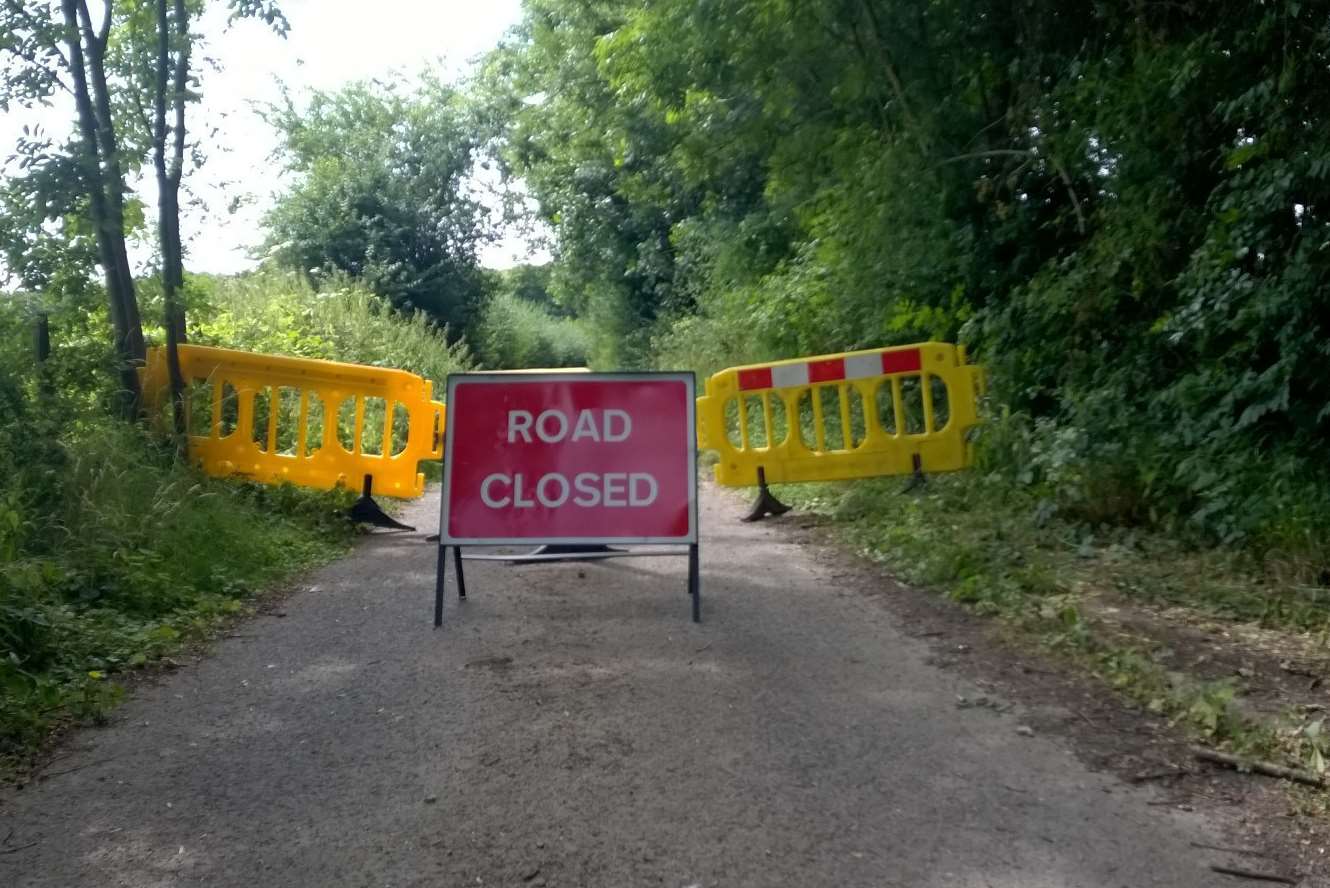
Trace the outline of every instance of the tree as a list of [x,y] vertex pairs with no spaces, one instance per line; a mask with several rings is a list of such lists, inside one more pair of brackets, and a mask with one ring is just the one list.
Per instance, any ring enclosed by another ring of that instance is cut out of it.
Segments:
[[[151,157],[158,193],[158,230],[165,332],[175,431],[182,444],[186,428],[185,382],[179,366],[178,345],[186,340],[186,319],[181,297],[184,281],[184,253],[180,219],[180,191],[186,164],[187,129],[186,114],[188,105],[197,99],[196,82],[191,70],[191,56],[200,36],[191,32],[191,22],[202,10],[206,0],[139,0],[127,10],[122,28],[124,35],[118,59],[125,80],[142,153]],[[227,0],[232,19],[259,18],[281,36],[290,26],[275,3],[256,0]]]
[[[188,408],[177,346],[185,340],[185,315],[179,300],[184,281],[183,250],[180,227],[179,192],[183,173],[186,136],[185,114],[188,95],[190,51],[189,14],[184,0],[172,0],[170,13],[167,0],[155,0],[157,43],[153,97],[154,112],[152,130],[153,160],[158,190],[159,210],[159,236],[162,265],[161,273],[164,307],[164,323],[172,399],[173,424],[176,435],[182,439],[186,432]],[[174,123],[167,127],[167,105],[171,107]],[[170,153],[167,148],[168,134],[171,140]]]
[[399,81],[358,83],[335,92],[316,92],[302,111],[289,96],[283,106],[270,108],[268,118],[283,138],[286,169],[296,180],[267,216],[268,249],[280,262],[317,280],[325,271],[339,271],[361,279],[400,310],[422,309],[458,333],[472,322],[484,288],[475,253],[487,235],[487,213],[466,186],[478,141],[462,96],[428,74],[414,89]]
[[76,112],[77,132],[70,148],[96,237],[99,261],[104,274],[122,392],[119,409],[127,418],[136,415],[140,388],[135,368],[145,359],[146,353],[139,308],[125,240],[125,167],[117,136],[105,61],[114,18],[115,3],[105,2],[100,20],[95,23],[85,0],[34,3],[29,0],[5,0],[0,12],[0,42],[9,52],[0,89],[0,108],[7,109],[12,102],[44,102],[61,89],[72,96]]
[[[166,334],[177,432],[183,432],[183,386],[176,349],[184,334],[184,314],[178,298],[183,281],[183,247],[180,225],[179,194],[186,161],[186,105],[196,98],[190,67],[191,52],[199,37],[190,31],[191,18],[199,13],[207,0],[104,0],[96,26],[86,0],[62,0],[35,4],[22,0],[4,0],[0,12],[0,32],[6,52],[0,74],[0,106],[49,102],[59,92],[69,93],[76,111],[76,136],[63,151],[48,140],[26,139],[19,147],[30,181],[26,193],[34,198],[33,209],[10,217],[28,216],[27,230],[39,233],[43,222],[83,210],[91,220],[105,280],[123,393],[120,410],[128,417],[137,414],[139,383],[135,367],[145,359],[145,345],[135,286],[125,241],[127,230],[127,177],[151,155],[159,193],[158,233],[161,252]],[[259,18],[283,34],[288,24],[272,0],[226,0],[232,18]],[[22,238],[10,239],[10,268],[23,267]],[[62,188],[86,195],[86,207],[56,196]],[[40,233],[28,237],[50,244]],[[25,189],[10,189],[11,197]]]

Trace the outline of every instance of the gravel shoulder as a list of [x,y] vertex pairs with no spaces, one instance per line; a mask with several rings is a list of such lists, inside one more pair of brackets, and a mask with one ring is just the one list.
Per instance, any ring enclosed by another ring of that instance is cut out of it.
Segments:
[[[930,618],[897,610],[916,596],[807,537],[795,523],[742,525],[740,502],[708,485],[702,488],[703,624],[689,623],[684,557],[516,567],[472,561],[467,568],[468,602],[449,597],[443,631],[431,629],[435,549],[418,534],[372,535],[351,556],[312,574],[301,591],[217,643],[209,655],[140,687],[107,727],[75,732],[39,781],[0,793],[0,836],[13,851],[0,854],[0,882],[16,886],[637,886],[989,886],[993,888],[1101,888],[1223,885],[1211,863],[1270,870],[1195,845],[1230,846],[1242,835],[1240,816],[1219,805],[1181,804],[1158,783],[1126,781],[1053,726],[1089,717],[1057,694],[1025,695],[1019,682],[985,683],[986,672],[954,664],[973,644],[936,634],[971,631],[958,625],[920,632]],[[439,505],[435,491],[411,507],[403,520],[433,530]]]

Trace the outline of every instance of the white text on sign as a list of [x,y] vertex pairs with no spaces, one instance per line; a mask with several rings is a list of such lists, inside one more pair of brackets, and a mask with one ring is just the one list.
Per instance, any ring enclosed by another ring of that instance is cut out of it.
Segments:
[[[579,473],[570,478],[554,471],[541,476],[533,486],[523,474],[492,473],[484,478],[480,487],[480,497],[485,506],[494,509],[543,507],[553,509],[569,504],[584,508],[644,508],[655,502],[659,492],[658,482],[651,474],[637,472]],[[525,410],[510,410],[507,415],[507,442],[557,444],[565,440],[619,443],[627,440],[632,432],[632,418],[625,410],[581,410],[573,421],[563,411],[548,409],[535,414]]]
[[[514,410],[508,412],[507,442],[513,444],[520,440],[526,443],[532,443],[532,427],[537,438],[547,444],[559,443],[566,438],[574,442],[585,440],[611,442],[622,442],[630,436],[632,427],[631,417],[624,411],[615,409],[579,411],[576,421],[569,438],[570,423],[567,415],[561,411],[550,409],[533,416],[530,411]],[[598,425],[596,413],[602,414]]]

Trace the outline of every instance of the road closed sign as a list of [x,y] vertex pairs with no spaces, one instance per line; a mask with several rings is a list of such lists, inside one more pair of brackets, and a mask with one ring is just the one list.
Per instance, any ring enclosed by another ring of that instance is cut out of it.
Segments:
[[695,401],[693,374],[522,374],[455,374],[448,379],[441,538],[442,545],[545,543],[693,544],[697,542]]

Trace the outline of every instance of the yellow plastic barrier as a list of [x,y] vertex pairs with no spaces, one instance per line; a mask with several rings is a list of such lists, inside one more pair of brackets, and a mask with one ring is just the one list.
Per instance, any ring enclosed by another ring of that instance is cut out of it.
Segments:
[[706,394],[697,401],[699,447],[720,452],[714,475],[723,486],[758,486],[759,469],[769,483],[839,480],[886,475],[957,470],[972,465],[973,453],[966,432],[978,423],[977,400],[983,385],[982,369],[966,363],[964,348],[945,343],[929,342],[908,346],[828,355],[725,369],[706,380]]
[[[364,477],[371,476],[374,492],[401,498],[421,496],[425,477],[418,472],[418,461],[441,459],[446,406],[432,399],[431,383],[406,371],[311,359],[277,356],[184,344],[179,349],[182,373],[190,390],[189,458],[209,475],[243,477],[266,483],[286,482],[324,490],[340,486],[360,490]],[[143,371],[144,397],[159,417],[170,397],[165,349],[153,348]]]

